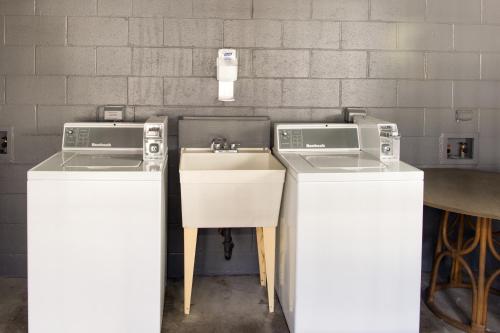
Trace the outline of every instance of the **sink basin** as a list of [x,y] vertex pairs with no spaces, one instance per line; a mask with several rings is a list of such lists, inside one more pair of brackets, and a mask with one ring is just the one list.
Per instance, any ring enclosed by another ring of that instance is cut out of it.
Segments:
[[179,171],[180,173],[183,227],[192,228],[228,228],[251,227],[273,227],[277,226],[280,205],[285,175],[285,168],[268,150],[258,149],[240,149],[238,153],[214,153],[207,149],[183,148],[181,154]]

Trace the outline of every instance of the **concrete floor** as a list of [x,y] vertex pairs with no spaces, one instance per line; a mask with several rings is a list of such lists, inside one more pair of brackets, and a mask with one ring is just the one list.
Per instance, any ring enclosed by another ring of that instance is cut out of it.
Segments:
[[[196,277],[191,310],[191,315],[184,317],[182,293],[183,285],[182,280],[169,280],[163,322],[163,332],[189,333],[206,332],[237,332],[241,333],[252,332],[289,332],[278,301],[275,314],[268,314],[266,290],[260,287],[257,276],[224,276],[222,277]],[[18,279],[0,278],[0,333],[22,333],[27,332],[27,295],[25,279]],[[447,306],[457,317],[463,317],[468,311],[470,300],[469,292],[447,292],[438,298],[438,302]],[[460,331],[448,325],[434,316],[422,302],[421,311],[421,333],[459,333]],[[493,332],[500,332],[500,298],[495,296],[491,298],[488,327]],[[427,281],[427,277],[423,278],[423,286]]]

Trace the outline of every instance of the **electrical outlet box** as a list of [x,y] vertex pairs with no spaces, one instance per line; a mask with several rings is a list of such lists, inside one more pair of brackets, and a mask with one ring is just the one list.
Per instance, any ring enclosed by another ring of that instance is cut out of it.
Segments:
[[440,164],[461,165],[474,164],[478,164],[479,136],[477,133],[442,133],[440,139]]
[[99,121],[116,122],[121,122],[125,120],[126,106],[124,105],[104,105],[99,107],[98,108],[98,117]]
[[12,136],[12,132],[13,132],[11,128],[0,128],[0,162],[7,162],[12,160],[13,144]]

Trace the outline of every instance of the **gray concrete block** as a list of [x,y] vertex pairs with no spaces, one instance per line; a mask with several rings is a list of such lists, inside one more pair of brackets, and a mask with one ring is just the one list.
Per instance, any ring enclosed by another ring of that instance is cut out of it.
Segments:
[[132,54],[132,75],[149,76],[190,76],[192,73],[192,49],[158,48],[134,48]]
[[340,43],[340,23],[323,21],[289,21],[284,23],[283,43],[284,47],[293,48],[314,48],[335,49],[339,48]]
[[[22,180],[18,179],[0,179],[0,194],[22,194],[26,193],[26,179]],[[2,171],[0,167],[0,172]]]
[[214,19],[166,19],[164,29],[164,42],[166,46],[201,47],[222,47],[223,41],[223,21]]
[[36,14],[39,15],[69,16],[92,16],[97,14],[97,0],[88,0],[84,1],[78,0],[36,0]]
[[476,109],[472,110],[472,118],[470,121],[462,122],[457,122],[455,119],[455,110],[451,109],[426,109],[425,114],[425,135],[428,136],[439,137],[443,133],[473,133],[479,131],[479,111]]
[[92,104],[96,105],[111,104],[127,104],[127,81],[126,77],[69,77],[68,82],[68,104],[77,104],[87,105]]
[[119,46],[128,44],[128,20],[124,18],[91,17],[90,17],[68,17],[68,44],[72,45],[107,46]]
[[5,102],[5,77],[0,77],[0,104],[4,104]]
[[3,15],[34,15],[34,0],[2,0],[0,3],[0,13]]
[[498,130],[500,127],[500,114],[499,110],[495,109],[483,109],[479,111],[479,127],[481,132],[481,136],[484,137],[500,138],[500,134]]
[[35,77],[23,76],[12,76],[7,78],[6,82],[7,98],[7,103],[12,104],[65,104],[66,100],[66,81],[65,77],[59,76],[39,76]]
[[128,75],[131,73],[132,61],[132,49],[125,47],[97,47],[97,74],[102,75]]
[[424,79],[424,53],[414,52],[370,52],[370,66],[369,71],[370,77],[377,78],[411,78]]
[[455,79],[459,80],[476,79],[480,79],[480,58],[479,54],[467,53],[429,53],[426,55],[427,59],[427,74],[429,79]]
[[25,254],[27,251],[27,226],[23,224],[14,224],[10,223],[8,224],[0,224],[0,253],[5,254]]
[[253,61],[253,55],[252,50],[248,49],[237,49],[238,63],[238,76],[239,78],[250,77],[253,75],[252,65]]
[[256,18],[283,19],[309,19],[311,16],[311,0],[254,0],[253,5],[253,17]]
[[489,24],[496,24],[500,23],[500,2],[496,0],[483,0],[483,22]]
[[309,65],[310,61],[309,52],[304,50],[254,50],[253,55],[253,64],[254,74],[258,77],[309,77]]
[[322,19],[342,21],[359,21],[368,20],[369,2],[368,0],[313,0],[312,19]]
[[11,277],[26,278],[27,274],[27,254],[0,254],[0,276]]
[[481,55],[481,78],[485,80],[500,80],[500,54],[486,53]]
[[133,16],[138,17],[174,17],[178,18],[187,17],[191,17],[193,8],[192,0],[133,0]]
[[[0,195],[13,195],[20,194],[25,195],[27,191],[26,180],[27,182],[27,172],[33,165],[17,164],[12,164],[0,164]],[[24,224],[26,219],[16,219],[8,221],[3,221],[0,217],[0,224],[11,223],[17,223]]]
[[341,47],[344,49],[395,49],[397,40],[397,28],[396,24],[392,23],[357,22],[342,22],[342,26]]
[[273,79],[242,79],[235,82],[235,101],[226,103],[226,105],[243,106],[281,106],[281,101],[282,85],[281,80]]
[[2,127],[13,127],[15,135],[16,134],[20,133],[24,134],[28,133],[35,134],[37,129],[36,118],[36,113],[34,105],[0,105],[0,123]]
[[98,16],[109,16],[128,17],[132,15],[132,0],[98,0]]
[[34,47],[0,47],[0,74],[12,74],[27,75],[34,74],[34,63],[35,51]]
[[311,121],[311,109],[307,108],[255,108],[255,116],[266,116],[270,118],[273,123],[280,122],[306,122]]
[[52,106],[39,106],[37,110],[37,126],[39,134],[62,135],[64,123],[71,122],[92,122],[97,121],[97,110],[95,106]]
[[218,84],[216,78],[164,78],[164,105],[204,105],[208,106],[213,105],[223,105],[217,100],[218,92]]
[[367,52],[357,51],[313,51],[311,61],[311,76],[315,78],[365,78],[367,74]]
[[455,50],[460,51],[481,51],[496,52],[500,51],[500,40],[498,37],[500,34],[500,26],[486,25],[456,25],[454,34],[455,40]]
[[229,20],[224,22],[224,47],[281,47],[282,31],[282,25],[280,21],[260,20]]
[[369,108],[367,111],[370,116],[387,121],[397,123],[398,129],[402,136],[407,137],[419,137],[424,136],[424,108]]
[[23,213],[27,211],[27,199],[25,194],[0,194],[0,223],[14,223],[25,224],[27,219],[26,218],[26,214]]
[[213,18],[236,19],[248,19],[252,17],[252,0],[193,0],[193,16],[203,18]]
[[29,164],[1,164],[0,167],[0,180],[13,179],[26,181],[27,179],[27,171],[33,167]]
[[339,123],[344,122],[343,114],[343,110],[339,108],[328,108],[314,109],[314,107],[311,111],[311,121],[316,122],[330,122]]
[[5,44],[10,45],[64,45],[66,37],[66,21],[65,17],[27,16],[7,16],[5,19]]
[[453,32],[452,25],[448,24],[433,24],[425,23],[427,24],[411,23],[402,23],[398,25],[398,45],[400,49],[409,50],[451,50],[453,46]]
[[90,47],[38,47],[36,54],[36,64],[37,74],[48,75],[90,75],[95,74],[95,49]]
[[[172,163],[169,162],[170,167],[178,170],[178,155],[177,151],[178,147],[176,139],[178,134],[178,129],[177,122],[180,116],[254,116],[253,107],[231,107],[227,106],[215,107],[195,107],[191,106],[187,107],[169,107],[147,106],[135,106],[135,121],[144,121],[154,115],[165,115],[169,117],[169,127],[168,131],[169,137],[169,159]],[[168,192],[171,194],[180,193],[180,188],[175,187],[175,192]],[[173,172],[177,174],[175,179],[178,180],[178,171]]]
[[[6,16],[0,16],[0,36],[4,37],[5,17]],[[5,41],[1,41],[2,43]]]
[[61,149],[62,136],[58,135],[17,135],[14,144],[14,160],[16,163],[37,164],[46,159]]
[[479,157],[479,168],[488,170],[488,169],[495,172],[499,172],[498,162],[500,159],[500,145],[498,145],[498,137],[482,137],[481,140],[480,150]]
[[312,107],[339,107],[339,81],[335,80],[319,79],[320,80],[300,79],[286,79],[283,83],[283,106]]
[[402,107],[452,107],[452,81],[405,81],[403,80],[398,82],[398,105]]
[[163,78],[139,77],[128,77],[128,105],[163,105]]
[[159,18],[129,18],[129,41],[132,46],[163,46],[163,19]]
[[[218,49],[193,49],[193,75],[203,77],[216,77],[216,61],[218,54]],[[238,76],[240,76],[240,72],[241,68],[239,64],[238,71]],[[238,52],[238,58],[240,58],[240,54]]]
[[396,81],[392,80],[341,80],[341,104],[345,107],[392,107],[396,105]]
[[425,16],[426,0],[371,0],[371,19],[374,20],[389,21],[412,22],[417,22],[424,21]]
[[497,109],[500,108],[500,94],[498,93],[500,90],[500,82],[496,81],[456,81],[454,84],[454,106],[458,108],[464,107],[467,108],[493,108]]
[[403,137],[401,140],[401,160],[407,163],[420,167],[420,166],[437,165],[439,164],[439,137]]
[[[427,5],[427,20],[433,22],[460,23],[481,23],[481,0],[428,0]],[[499,11],[500,7],[498,7]]]

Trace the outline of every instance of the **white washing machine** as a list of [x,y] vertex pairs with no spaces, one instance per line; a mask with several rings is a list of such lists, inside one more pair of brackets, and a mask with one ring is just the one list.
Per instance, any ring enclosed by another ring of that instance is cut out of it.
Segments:
[[[30,333],[92,333],[160,332],[164,300],[166,220],[165,213],[167,170],[166,141],[167,136],[166,119],[156,119],[145,124],[127,123],[71,123],[64,126],[62,151],[28,171],[28,317]],[[143,147],[148,147],[144,154],[148,161],[143,160]]]
[[423,190],[423,172],[399,160],[399,138],[396,125],[362,117],[357,124],[277,124],[275,128],[275,144],[274,153],[287,168],[285,186],[278,229],[276,290],[291,332],[350,332],[367,333],[371,332],[398,333],[419,332]]

